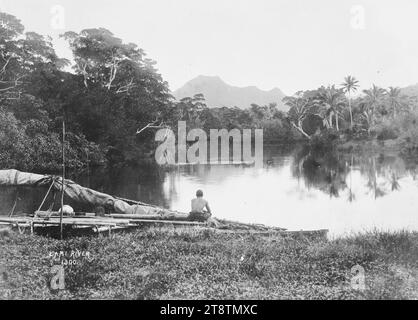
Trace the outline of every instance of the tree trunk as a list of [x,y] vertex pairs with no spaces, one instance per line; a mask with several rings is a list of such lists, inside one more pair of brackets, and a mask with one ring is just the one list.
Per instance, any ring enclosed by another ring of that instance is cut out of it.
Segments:
[[303,135],[308,139],[310,140],[312,138],[305,132],[304,132],[303,128],[298,126],[291,121],[290,122],[294,128],[295,128]]
[[351,101],[351,97],[349,93],[349,104],[350,120],[350,130],[354,129],[353,128],[353,119],[352,110]]
[[338,119],[339,121],[338,114],[338,113],[335,113],[336,126],[336,130],[339,131],[339,122]]

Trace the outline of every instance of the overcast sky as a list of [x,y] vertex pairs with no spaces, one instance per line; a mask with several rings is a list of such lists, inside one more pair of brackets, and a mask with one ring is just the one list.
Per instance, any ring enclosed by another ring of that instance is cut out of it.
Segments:
[[[20,18],[27,30],[50,35],[55,38],[67,30],[80,31],[85,28],[100,27],[106,28],[125,41],[136,43],[147,52],[148,56],[157,61],[157,67],[173,91],[197,75],[217,75],[231,85],[242,86],[254,85],[266,90],[278,87],[289,95],[298,90],[315,88],[323,84],[341,83],[344,76],[351,74],[359,79],[363,88],[374,83],[381,86],[405,86],[418,83],[418,0],[356,0],[205,0],[120,0],[116,1],[104,0],[0,0],[0,10],[10,13]],[[69,53],[64,42],[56,40],[55,44],[58,54],[68,57]]]

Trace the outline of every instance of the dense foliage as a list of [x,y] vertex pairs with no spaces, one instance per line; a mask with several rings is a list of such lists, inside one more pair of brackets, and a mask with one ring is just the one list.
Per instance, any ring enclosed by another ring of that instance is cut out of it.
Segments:
[[254,104],[245,110],[232,106],[228,107],[208,108],[202,93],[176,101],[169,92],[168,85],[155,68],[155,62],[147,57],[143,50],[134,44],[124,42],[106,29],[100,28],[83,30],[79,33],[67,32],[61,36],[68,42],[73,54],[73,62],[58,58],[50,39],[33,32],[24,32],[24,27],[16,17],[0,11],[0,167],[36,170],[57,170],[60,166],[63,117],[67,128],[66,142],[67,166],[76,168],[91,164],[131,164],[151,156],[155,150],[154,129],[168,127],[175,130],[179,120],[186,121],[188,128],[217,129],[264,129],[264,143],[287,143],[299,140],[309,141],[313,144],[350,140],[376,138],[380,141],[396,138],[406,154],[415,154],[418,147],[418,130],[416,124],[418,118],[417,99],[401,95],[401,89],[392,87],[386,90],[375,86],[355,98],[351,97],[358,87],[358,81],[349,75],[341,86],[321,87],[315,90],[301,91],[282,100],[289,108],[287,112],[280,111],[275,103],[263,106]]
[[79,33],[67,32],[63,36],[69,43],[74,55],[74,72],[65,72],[64,67],[69,66],[69,61],[57,58],[50,39],[32,32],[24,32],[24,27],[16,17],[5,13],[0,13],[0,124],[1,148],[0,166],[24,169],[47,170],[55,170],[60,167],[61,157],[62,121],[64,116],[67,128],[66,143],[67,167],[80,167],[88,163],[99,164],[109,160],[114,163],[134,161],[149,151],[149,135],[135,135],[137,129],[156,118],[164,117],[171,107],[171,97],[168,92],[168,87],[154,67],[154,62],[147,58],[143,50],[132,44],[125,44],[106,29],[87,29]]
[[[83,30],[79,33],[67,32],[61,36],[67,40],[73,54],[73,63],[61,58],[56,55],[50,39],[32,32],[24,32],[24,27],[16,17],[5,13],[0,13],[0,131],[1,167],[46,171],[59,169],[61,160],[62,122],[64,116],[66,127],[66,166],[78,168],[90,164],[132,164],[152,155],[155,148],[153,130],[140,130],[150,126],[154,128],[169,127],[175,129],[179,120],[186,120],[189,128],[217,129],[226,128],[265,128],[265,140],[285,142],[298,138],[283,113],[278,111],[276,105],[262,106],[254,105],[248,110],[233,108],[207,108],[203,95],[185,98],[178,102],[174,101],[165,82],[155,68],[155,62],[147,58],[143,50],[134,44],[124,42],[104,28]],[[74,71],[68,72],[70,66]]]
[[264,129],[264,142],[281,143],[285,143],[296,140],[300,138],[296,131],[292,128],[287,118],[286,113],[278,110],[277,104],[273,103],[265,106],[260,106],[253,103],[249,109],[241,109],[237,107],[223,107],[207,108],[204,97],[201,93],[191,97],[186,97],[182,99],[175,105],[176,115],[173,119],[186,121],[188,126],[192,128],[201,128],[207,132],[211,129],[225,129],[229,130],[234,129]]
[[[381,141],[399,139],[398,144],[406,150],[415,150],[418,141],[416,137],[418,128],[415,123],[418,116],[418,104],[417,97],[403,95],[401,89],[392,87],[385,89],[373,85],[371,89],[365,90],[354,99],[350,96],[359,88],[358,82],[354,77],[348,76],[338,89],[335,85],[325,87],[321,87],[315,90],[301,91],[292,96],[285,97],[284,102],[290,108],[287,114],[291,125],[314,144],[322,141],[326,144],[348,140],[355,140],[376,139]],[[331,139],[332,135],[336,139]]]

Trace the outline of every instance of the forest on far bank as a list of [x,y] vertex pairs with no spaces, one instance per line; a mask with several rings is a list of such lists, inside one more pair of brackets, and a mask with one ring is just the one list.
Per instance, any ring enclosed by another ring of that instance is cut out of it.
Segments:
[[84,29],[80,33],[66,32],[61,36],[68,42],[73,54],[73,61],[68,61],[57,56],[50,38],[33,32],[27,32],[18,18],[0,11],[0,168],[40,171],[55,171],[61,167],[61,138],[63,116],[66,124],[66,166],[70,168],[81,168],[88,165],[117,165],[134,164],[153,155],[156,146],[154,140],[155,128],[164,127],[176,128],[178,121],[186,121],[188,128],[217,129],[263,128],[265,143],[288,144],[297,141],[309,142],[314,139],[329,143],[340,140],[395,139],[409,152],[416,153],[418,149],[418,131],[416,123],[418,117],[417,98],[402,95],[401,90],[393,87],[385,89],[374,86],[353,98],[359,83],[354,77],[347,76],[342,84],[299,92],[282,100],[289,108],[287,112],[280,111],[275,103],[263,106],[254,104],[246,110],[232,106],[228,107],[207,108],[203,94],[199,94],[176,101],[171,94],[167,83],[158,72],[155,61],[147,57],[145,51],[133,43],[126,43],[104,28]]

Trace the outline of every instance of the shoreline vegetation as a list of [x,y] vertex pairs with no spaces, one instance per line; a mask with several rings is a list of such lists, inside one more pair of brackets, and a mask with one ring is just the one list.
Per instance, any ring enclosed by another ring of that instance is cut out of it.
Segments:
[[42,173],[60,170],[62,124],[64,119],[66,128],[66,168],[74,170],[95,166],[116,167],[134,165],[153,157],[157,146],[154,137],[156,130],[166,127],[177,133],[179,121],[186,121],[188,130],[199,128],[208,133],[210,129],[264,129],[263,139],[266,144],[299,145],[321,146],[329,148],[335,145],[359,145],[366,141],[382,142],[386,145],[396,145],[403,154],[416,156],[418,149],[418,97],[413,95],[405,95],[401,88],[390,87],[385,89],[374,85],[369,89],[359,92],[359,81],[351,76],[347,76],[340,85],[323,86],[312,90],[299,91],[282,99],[283,105],[278,106],[279,101],[263,105],[254,104],[243,110],[233,105],[208,108],[203,94],[198,93],[191,97],[185,97],[177,101],[170,92],[168,84],[159,73],[155,66],[156,62],[149,58],[143,49],[132,43],[126,43],[108,30],[103,28],[85,29],[78,33],[69,31],[60,36],[68,42],[73,56],[72,61],[59,57],[48,37],[32,32],[26,32],[19,18],[0,11],[1,24],[0,32],[3,36],[0,43],[4,49],[0,61],[0,167]]
[[[5,299],[233,299],[417,299],[418,285],[418,233],[405,231],[393,232],[372,231],[326,241],[276,235],[265,236],[250,234],[221,233],[205,228],[151,228],[105,237],[101,236],[72,238],[61,241],[39,236],[22,235],[3,230],[0,234],[2,285],[0,289],[0,298]],[[50,284],[53,275],[51,267],[64,262],[65,290],[52,290]],[[355,285],[356,271],[364,267],[365,290]],[[76,262],[70,265],[65,258],[53,256],[63,251],[66,258],[71,251],[84,253],[72,259]]]

